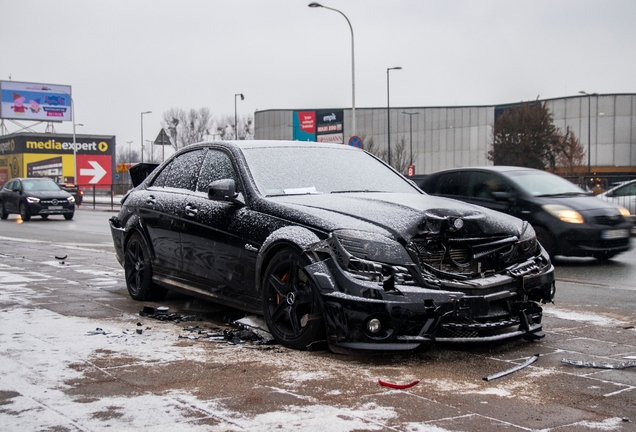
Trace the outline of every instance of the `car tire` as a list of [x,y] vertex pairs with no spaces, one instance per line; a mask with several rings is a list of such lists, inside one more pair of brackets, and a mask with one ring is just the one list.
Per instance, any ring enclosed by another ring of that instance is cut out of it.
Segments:
[[49,215],[47,214],[42,214],[44,215],[40,215],[43,220],[44,220],[48,219]]
[[0,203],[0,219],[5,220],[8,218],[8,214],[5,209],[4,205],[1,201]]
[[289,247],[278,252],[272,259],[267,266],[264,274],[262,288],[262,302],[264,317],[270,331],[277,342],[286,347],[293,349],[304,350],[320,336],[324,327],[324,321],[318,291],[303,269],[304,266],[310,264],[309,259],[302,256],[297,249]]
[[556,243],[553,237],[548,230],[542,227],[535,227],[535,231],[536,233],[537,239],[546,252],[547,252],[552,260],[556,254]]
[[126,286],[131,297],[136,300],[143,301],[163,299],[167,293],[167,289],[157,286],[152,280],[153,271],[148,248],[140,235],[136,233],[131,236],[126,245],[124,255],[124,265]]
[[69,213],[71,214],[66,213],[68,214],[64,214],[65,221],[66,220],[72,220],[74,216],[74,213]]
[[24,223],[30,220],[31,219],[31,215],[30,215],[27,207],[24,203],[20,203],[19,210],[20,215]]

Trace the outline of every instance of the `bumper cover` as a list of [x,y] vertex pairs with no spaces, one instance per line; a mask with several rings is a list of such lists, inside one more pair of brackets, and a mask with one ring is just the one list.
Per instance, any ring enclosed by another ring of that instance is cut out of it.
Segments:
[[[493,276],[471,281],[450,281],[443,286],[429,288],[411,285],[396,285],[395,289],[387,291],[381,283],[358,280],[344,270],[331,258],[304,267],[321,293],[328,342],[331,346],[345,349],[368,350],[410,350],[437,342],[455,344],[496,342],[519,338],[538,339],[544,336],[541,325],[542,309],[537,302],[551,302],[554,295],[554,267],[550,264],[541,269],[534,265],[531,273],[524,274],[520,265],[513,274]],[[379,321],[380,330],[371,332],[369,324],[373,319],[376,327]]]

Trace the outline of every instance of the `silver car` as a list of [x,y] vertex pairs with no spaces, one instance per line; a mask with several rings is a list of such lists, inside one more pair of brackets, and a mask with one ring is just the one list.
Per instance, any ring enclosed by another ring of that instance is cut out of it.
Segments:
[[632,229],[632,233],[636,235],[636,179],[622,183],[597,196],[599,198],[625,208],[629,210],[632,220],[635,224]]

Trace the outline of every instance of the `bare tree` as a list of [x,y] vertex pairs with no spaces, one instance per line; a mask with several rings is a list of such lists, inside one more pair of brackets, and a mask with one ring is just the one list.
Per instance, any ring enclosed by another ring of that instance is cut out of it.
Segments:
[[[403,135],[398,141],[398,143],[392,148],[391,155],[392,165],[396,170],[405,175],[407,174],[410,161],[410,156],[407,150],[406,139]],[[372,154],[386,162],[388,159],[388,152],[386,148],[382,148],[374,141],[373,137],[367,139],[365,134],[360,136],[364,144],[364,150]]]
[[399,172],[406,176],[408,171],[408,167],[410,163],[409,153],[407,149],[406,138],[402,135],[392,150],[391,154],[392,166]]
[[493,129],[493,147],[488,153],[488,158],[496,165],[508,165],[521,166],[545,170],[555,168],[557,159],[564,141],[564,136],[558,128],[553,124],[553,116],[545,104],[537,99],[533,102],[525,102],[517,106],[508,109],[496,119]]
[[583,166],[583,163],[586,153],[578,138],[572,132],[568,126],[561,147],[561,152],[557,155],[556,165],[566,170],[565,174],[575,174],[579,168]]
[[214,119],[213,119],[209,108],[200,108],[199,110],[191,109],[187,112],[179,108],[172,108],[164,113],[162,124],[163,129],[168,135],[174,149],[178,150],[191,144],[204,141],[212,129],[214,124]]
[[235,133],[235,120],[234,116],[226,115],[217,120],[216,131],[216,135],[218,135],[221,140],[234,140],[236,137],[239,140],[250,140],[254,139],[253,116],[238,116],[236,125],[237,133]]
[[121,164],[122,162],[127,163],[135,163],[140,161],[140,153],[136,150],[130,149],[128,145],[122,145],[121,147],[117,144],[116,159],[116,163]]

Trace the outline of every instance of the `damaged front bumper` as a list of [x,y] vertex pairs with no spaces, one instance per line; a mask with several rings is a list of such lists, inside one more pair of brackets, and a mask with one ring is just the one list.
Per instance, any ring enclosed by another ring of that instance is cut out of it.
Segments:
[[[320,292],[323,306],[327,340],[331,347],[360,350],[410,350],[435,343],[488,343],[520,338],[532,340],[544,337],[542,330],[542,309],[539,304],[553,301],[555,291],[554,269],[545,253],[540,248],[537,255],[519,264],[511,265],[504,271],[477,279],[463,280],[441,279],[425,273],[425,279],[403,277],[421,270],[414,265],[409,268],[398,267],[398,272],[388,276],[388,280],[362,280],[344,269],[338,257],[332,254],[319,260],[313,255],[315,262],[304,268]],[[318,246],[308,251],[327,250]]]

